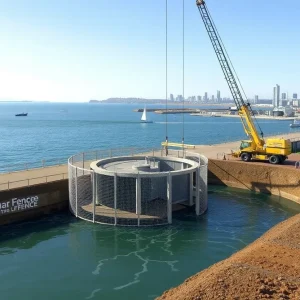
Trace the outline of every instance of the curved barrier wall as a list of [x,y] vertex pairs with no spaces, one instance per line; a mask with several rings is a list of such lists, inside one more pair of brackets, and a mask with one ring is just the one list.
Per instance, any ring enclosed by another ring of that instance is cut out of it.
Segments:
[[[195,205],[195,211],[198,216],[207,210],[207,169],[208,161],[206,157],[195,153],[169,150],[167,157],[163,150],[135,149],[116,149],[114,150],[103,150],[80,153],[69,158],[68,162],[69,184],[69,204],[71,212],[77,217],[91,222],[115,225],[142,226],[153,225],[162,225],[172,223],[172,210],[180,203]],[[110,171],[98,168],[97,164],[105,159],[105,162],[123,160],[145,159],[149,158],[157,163],[166,164],[159,172],[150,172]]]

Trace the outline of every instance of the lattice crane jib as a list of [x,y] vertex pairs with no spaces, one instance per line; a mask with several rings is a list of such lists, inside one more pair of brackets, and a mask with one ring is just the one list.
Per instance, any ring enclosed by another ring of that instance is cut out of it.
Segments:
[[257,129],[254,124],[252,115],[254,114],[251,109],[250,104],[245,102],[237,81],[235,77],[232,69],[232,65],[229,58],[225,48],[219,35],[216,27],[211,17],[204,0],[197,0],[196,3],[201,16],[210,39],[219,62],[224,75],[241,118],[244,129],[247,135],[257,146],[259,148],[263,147],[265,142],[259,135]]

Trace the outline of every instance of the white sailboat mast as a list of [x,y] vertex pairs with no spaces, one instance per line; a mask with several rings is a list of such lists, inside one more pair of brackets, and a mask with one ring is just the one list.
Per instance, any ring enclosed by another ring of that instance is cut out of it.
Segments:
[[146,121],[147,119],[146,112],[146,108],[144,108],[143,113],[141,119],[141,121]]

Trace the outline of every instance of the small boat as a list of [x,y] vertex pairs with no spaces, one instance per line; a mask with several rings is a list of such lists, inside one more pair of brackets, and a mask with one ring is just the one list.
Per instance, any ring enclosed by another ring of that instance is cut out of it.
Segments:
[[29,114],[27,113],[21,113],[19,114],[14,115],[16,116],[27,116]]
[[146,109],[147,108],[144,108],[143,113],[141,119],[141,123],[153,123],[153,121],[151,121],[147,120]]
[[290,125],[291,129],[292,128],[300,127],[300,119],[294,119],[293,123],[291,124]]

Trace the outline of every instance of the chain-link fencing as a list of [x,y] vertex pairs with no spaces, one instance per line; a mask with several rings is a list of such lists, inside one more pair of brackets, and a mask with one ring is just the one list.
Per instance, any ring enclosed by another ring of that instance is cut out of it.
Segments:
[[[182,208],[195,205],[195,211],[198,216],[207,210],[207,158],[198,154],[184,151],[175,151],[169,150],[168,155],[160,149],[129,148],[125,149],[100,150],[76,154],[68,159],[70,211],[76,216],[82,219],[93,222],[113,225],[132,226],[148,226],[168,224],[172,223],[172,212],[175,206],[182,206]],[[148,168],[146,172],[143,168]]]

